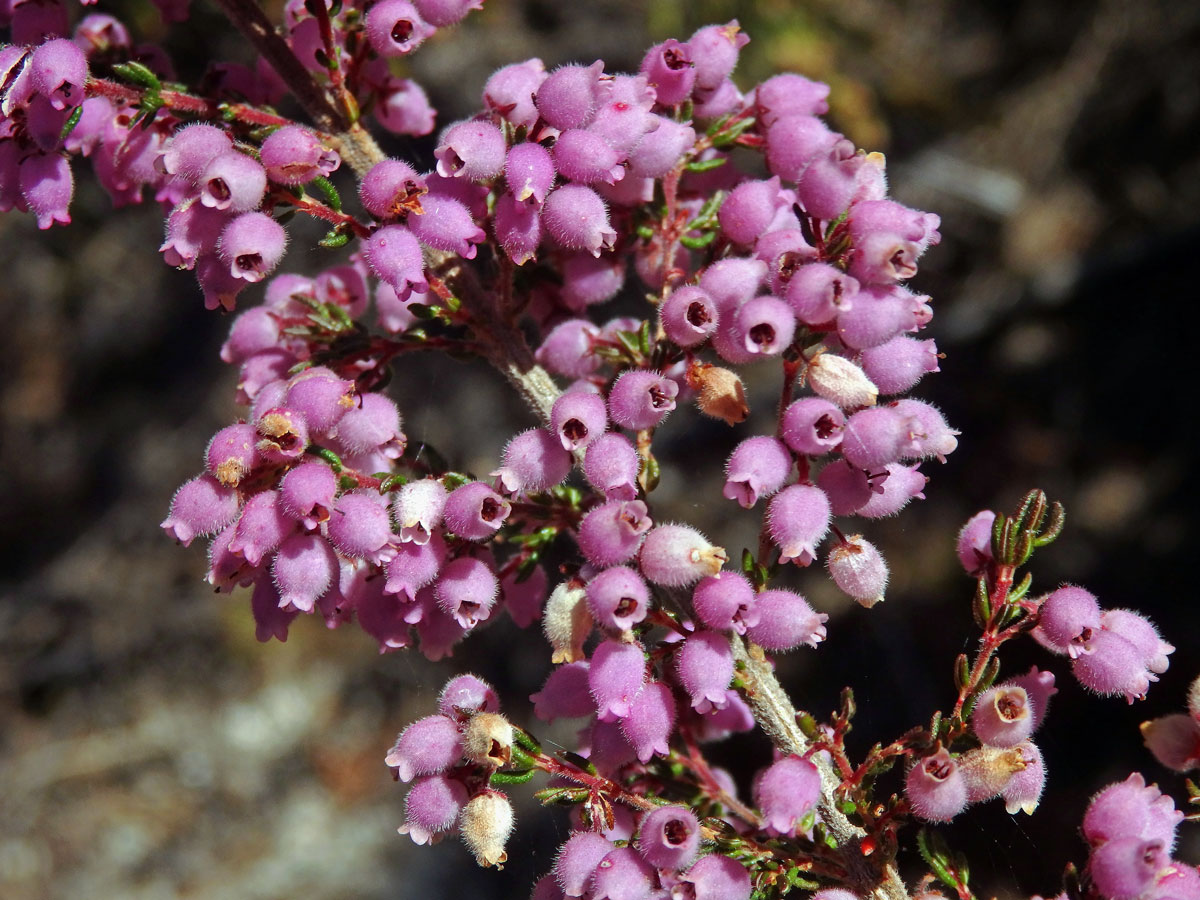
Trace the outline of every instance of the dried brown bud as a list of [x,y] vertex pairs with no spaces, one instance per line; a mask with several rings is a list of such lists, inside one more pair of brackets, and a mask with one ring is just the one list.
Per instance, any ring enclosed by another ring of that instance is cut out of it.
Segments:
[[507,857],[504,846],[512,830],[514,817],[511,804],[504,794],[489,790],[472,798],[462,810],[459,822],[460,832],[464,841],[475,857],[478,864],[484,867],[494,866],[501,868]]
[[583,583],[576,579],[569,579],[556,587],[547,600],[543,614],[543,630],[553,650],[552,663],[574,662],[584,658],[583,645],[593,627],[593,620],[587,605]]
[[506,764],[511,760],[514,737],[512,726],[504,716],[494,713],[484,713],[475,714],[467,721],[463,733],[463,755],[473,763],[498,768]]
[[698,393],[697,404],[702,413],[732,425],[744,421],[749,413],[744,387],[740,377],[730,370],[705,363],[695,363],[687,371],[687,383]]

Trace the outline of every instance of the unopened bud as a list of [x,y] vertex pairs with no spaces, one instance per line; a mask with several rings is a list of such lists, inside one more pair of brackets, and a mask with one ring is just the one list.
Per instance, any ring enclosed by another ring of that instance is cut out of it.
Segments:
[[507,764],[511,760],[514,738],[513,727],[504,716],[494,713],[480,713],[468,719],[463,734],[463,754],[468,760],[477,764],[497,768]]
[[462,838],[480,866],[501,868],[507,857],[504,846],[512,830],[514,817],[511,803],[503,793],[490,791],[474,796],[462,810],[459,825]]
[[708,416],[719,419],[730,425],[744,421],[749,413],[749,409],[743,384],[738,375],[728,369],[698,362],[687,370],[687,382],[697,393],[697,405],[701,412]]
[[843,409],[853,409],[875,405],[879,391],[859,366],[844,357],[828,352],[820,352],[810,361],[807,371],[808,383],[816,394],[834,403]]
[[547,600],[543,614],[543,630],[553,650],[552,663],[574,662],[584,658],[583,644],[593,627],[593,620],[586,601],[586,593],[582,582],[571,578],[556,587]]

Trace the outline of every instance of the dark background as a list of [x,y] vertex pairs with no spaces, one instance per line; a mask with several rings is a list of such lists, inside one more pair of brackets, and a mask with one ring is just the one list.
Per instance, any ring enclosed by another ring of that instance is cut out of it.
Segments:
[[[829,0],[810,2],[488,2],[487,10],[427,44],[410,62],[446,120],[469,113],[490,70],[538,54],[549,64],[605,58],[609,71],[634,70],[648,44],[737,16],[752,38],[736,78],[744,89],[777,70],[796,70],[833,84],[831,122],[866,148],[885,150],[895,197],[942,215],[943,243],[928,254],[914,285],[935,297],[931,331],[947,360],[914,393],[939,405],[963,437],[947,466],[932,465],[926,501],[862,530],[884,550],[894,573],[888,602],[867,613],[839,598],[816,570],[795,581],[831,619],[828,642],[788,657],[781,670],[799,705],[826,716],[844,683],[856,688],[860,709],[851,749],[888,739],[951,702],[950,663],[974,641],[968,606],[972,586],[953,560],[954,532],[979,507],[1009,509],[1034,485],[1067,504],[1067,532],[1034,560],[1035,591],[1069,581],[1089,586],[1105,605],[1147,612],[1178,649],[1162,682],[1138,705],[1087,696],[1062,663],[1025,641],[1004,658],[1006,673],[1051,667],[1061,686],[1038,740],[1046,752],[1050,786],[1035,816],[1009,817],[996,802],[968,812],[946,834],[969,853],[980,896],[1054,895],[1064,863],[1086,856],[1076,828],[1090,793],[1138,768],[1180,798],[1183,779],[1160,768],[1141,746],[1137,723],[1179,709],[1197,666],[1194,363],[1192,319],[1200,227],[1200,4],[1181,2],[992,2]],[[518,699],[538,688],[548,668],[544,642],[503,622],[470,640],[455,659],[434,665],[411,653],[379,656],[365,634],[298,620],[287,644],[256,645],[245,596],[214,596],[203,582],[203,548],[178,549],[157,529],[175,487],[198,469],[206,438],[233,418],[232,377],[215,355],[230,320],[204,311],[191,279],[155,259],[162,219],[149,207],[110,211],[98,186],[81,177],[72,227],[39,233],[26,216],[0,217],[0,895],[6,897],[245,898],[522,897],[567,832],[561,813],[537,811],[518,787],[519,823],[504,873],[479,871],[455,840],[429,850],[396,835],[404,791],[392,784],[381,758],[400,726],[432,709],[432,692],[454,671],[476,670]],[[531,416],[489,370],[414,357],[398,368],[393,387],[411,439],[433,441],[460,468],[489,472],[507,435]],[[698,523],[734,550],[749,541],[754,519],[719,499],[719,463],[738,438],[763,427],[777,387],[766,372],[749,383],[759,417],[735,431],[678,412],[665,430],[659,510]],[[247,59],[250,51],[207,6],[197,6],[191,23],[166,38],[185,80],[200,75],[198,30],[220,36],[221,57]],[[766,741],[750,737],[713,750],[743,777],[767,759]],[[294,236],[288,266],[311,271],[335,259]],[[119,7],[145,40],[162,33],[152,6]],[[1185,830],[1178,855],[1200,861],[1200,840]],[[528,704],[512,699],[505,711],[535,727]],[[569,730],[537,729],[567,743]],[[429,152],[396,142],[389,152]]]

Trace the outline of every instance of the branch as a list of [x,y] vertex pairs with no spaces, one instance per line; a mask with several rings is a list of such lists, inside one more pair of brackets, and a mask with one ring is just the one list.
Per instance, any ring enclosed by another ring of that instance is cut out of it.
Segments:
[[337,151],[360,178],[375,164],[386,157],[369,133],[358,124],[352,122],[338,109],[329,94],[303,65],[254,0],[215,0],[233,24],[268,62],[296,97],[317,128],[334,136]]
[[[862,896],[869,894],[876,900],[907,900],[908,894],[893,862],[886,863],[881,869],[862,853],[861,843],[867,832],[849,821],[838,805],[834,794],[842,781],[825,755],[815,754],[809,759],[817,766],[822,781],[821,798],[818,807],[820,818],[842,851],[851,889]],[[813,747],[796,724],[796,710],[760,649],[752,644],[748,646],[736,635],[730,638],[734,656],[746,685],[746,695],[758,724],[781,752],[802,756]]]

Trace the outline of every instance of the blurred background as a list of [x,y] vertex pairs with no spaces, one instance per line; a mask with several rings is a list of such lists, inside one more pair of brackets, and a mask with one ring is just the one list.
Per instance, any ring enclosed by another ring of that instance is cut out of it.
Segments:
[[[793,580],[831,620],[826,644],[788,656],[780,668],[798,706],[828,716],[843,684],[855,687],[860,711],[849,743],[859,753],[952,703],[951,662],[973,644],[971,589],[952,555],[955,531],[978,508],[1010,510],[1027,489],[1039,486],[1068,507],[1066,534],[1034,560],[1035,591],[1069,581],[1090,587],[1105,605],[1145,611],[1178,648],[1162,681],[1137,705],[1087,696],[1061,661],[1021,641],[1004,660],[1010,675],[1036,664],[1058,673],[1060,690],[1038,741],[1046,752],[1050,786],[1035,816],[1010,817],[997,802],[969,811],[946,834],[970,855],[977,893],[1004,898],[1058,893],[1064,863],[1086,859],[1077,825],[1091,793],[1137,769],[1180,799],[1184,780],[1158,766],[1140,744],[1138,722],[1181,709],[1188,682],[1200,672],[1200,618],[1196,613],[1196,416],[1188,404],[1195,373],[1191,308],[1200,242],[1200,4],[1170,0],[1021,0],[597,1],[489,0],[486,10],[428,43],[408,63],[447,121],[471,112],[492,69],[536,54],[549,65],[603,58],[609,71],[634,71],[649,44],[737,17],[751,38],[736,76],[743,90],[776,71],[794,70],[832,84],[830,123],[866,148],[885,151],[895,198],[941,215],[943,243],[926,255],[913,286],[935,298],[931,335],[947,358],[913,393],[940,406],[963,436],[946,466],[931,465],[927,500],[862,530],[885,552],[894,574],[887,602],[867,613],[837,595],[817,570]],[[204,310],[190,274],[168,270],[156,256],[162,218],[151,207],[112,211],[97,185],[83,178],[69,228],[39,233],[27,216],[0,217],[0,888],[6,898],[281,898],[523,897],[567,833],[565,815],[531,806],[532,787],[513,789],[520,820],[503,873],[478,870],[456,840],[425,849],[396,834],[404,797],[381,760],[399,728],[432,710],[432,693],[453,673],[471,669],[501,686],[510,716],[551,740],[570,741],[570,731],[539,727],[526,701],[549,669],[545,643],[503,620],[470,640],[456,658],[432,665],[411,652],[382,656],[357,628],[328,632],[314,619],[297,620],[288,643],[256,644],[245,595],[217,596],[203,583],[204,549],[179,549],[158,530],[175,487],[198,470],[207,437],[234,417],[232,377],[216,356],[230,319]],[[430,440],[460,469],[489,472],[507,435],[532,423],[529,412],[488,369],[410,356],[392,382],[410,440]],[[664,429],[658,510],[699,523],[734,552],[753,541],[754,518],[720,499],[719,464],[738,439],[764,427],[778,387],[766,372],[748,386],[759,417],[733,430],[678,412]],[[208,6],[197,4],[190,24],[166,33],[148,3],[110,5],[146,40],[164,39],[185,81],[201,76],[198,33],[219,35],[216,58],[250,60],[251,51]],[[743,781],[769,757],[766,740],[753,735],[712,750]],[[313,271],[334,259],[294,237],[288,266]],[[1200,838],[1184,829],[1178,855],[1200,862]],[[389,152],[428,154],[429,146],[395,143]],[[901,863],[913,879],[921,864],[906,854]]]

